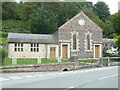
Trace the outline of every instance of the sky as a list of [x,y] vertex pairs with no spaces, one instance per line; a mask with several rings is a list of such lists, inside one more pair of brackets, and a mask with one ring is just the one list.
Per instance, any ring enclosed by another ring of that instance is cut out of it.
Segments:
[[[118,12],[118,3],[120,0],[86,0],[92,2],[94,3],[92,4],[94,4],[99,1],[103,1],[107,4],[110,9],[110,13],[113,14],[117,12]],[[119,7],[120,7],[120,6],[119,5]]]
[[[110,13],[113,14],[117,12],[118,12],[118,3],[120,0],[86,0],[92,2],[93,2],[93,4],[97,3],[99,1],[104,1],[108,6],[110,10]],[[20,1],[18,0],[14,0],[18,2]],[[37,1],[35,0],[29,0],[32,1]],[[64,1],[65,0],[63,0],[63,1]],[[119,5],[119,7],[120,7],[120,6]]]

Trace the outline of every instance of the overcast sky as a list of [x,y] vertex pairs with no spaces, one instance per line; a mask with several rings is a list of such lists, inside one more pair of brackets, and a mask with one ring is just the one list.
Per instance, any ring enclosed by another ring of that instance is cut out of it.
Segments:
[[[117,12],[118,12],[118,3],[120,0],[86,0],[89,1],[94,3],[92,4],[94,4],[99,1],[103,1],[107,4],[110,9],[111,14],[113,14]],[[120,6],[119,5],[119,7],[120,7]]]
[[[115,13],[118,12],[118,3],[120,0],[87,0],[87,1],[93,2],[93,4],[97,3],[98,1],[104,1],[108,6],[110,9],[110,13],[113,14]],[[30,0],[30,1],[39,1],[39,0]],[[16,1],[19,2],[19,0],[14,0]],[[25,0],[26,2],[27,0]],[[64,0],[62,0],[63,2]],[[24,0],[23,0],[24,1]],[[54,1],[54,0],[53,0]],[[69,0],[68,0],[69,1]],[[72,1],[72,0],[71,0]],[[75,0],[76,1],[76,0]],[[77,0],[78,1],[78,0]],[[119,7],[120,7],[120,6]]]

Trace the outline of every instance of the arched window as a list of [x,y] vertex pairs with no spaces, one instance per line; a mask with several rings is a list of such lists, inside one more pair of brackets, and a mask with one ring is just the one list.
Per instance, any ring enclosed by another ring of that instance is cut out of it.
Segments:
[[77,48],[77,47],[76,44],[77,46],[76,41],[76,34],[74,34],[73,37],[73,50],[76,50]]
[[86,39],[86,49],[89,50],[90,50],[90,34],[87,34]]

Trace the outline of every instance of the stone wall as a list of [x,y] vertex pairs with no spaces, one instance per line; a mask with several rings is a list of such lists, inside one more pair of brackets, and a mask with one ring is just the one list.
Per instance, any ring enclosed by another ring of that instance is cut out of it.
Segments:
[[55,63],[51,64],[47,64],[33,65],[26,65],[12,66],[4,66],[0,67],[0,68],[2,71],[0,72],[33,72],[38,71],[36,72],[49,71],[63,71],[65,69],[69,70],[73,70],[75,66],[75,63]]
[[[72,48],[71,51],[71,56],[72,58],[73,54],[78,53],[79,58],[94,58],[94,44],[101,44],[102,42],[102,32],[101,28],[98,28],[100,27],[96,25],[98,24],[96,24],[82,12],[80,13],[74,17],[69,21],[65,23],[65,24],[60,27],[58,32],[59,34],[59,40],[66,40],[71,41],[71,46],[72,44],[72,34],[70,33],[74,32],[78,33],[77,38],[78,43],[77,41],[77,43],[79,48],[78,49],[77,51],[72,51]],[[86,33],[88,33],[88,31],[91,35],[91,50],[88,52],[87,52],[85,47],[86,43],[85,44],[86,37]],[[85,25],[82,26],[78,23],[80,19],[84,19],[85,21]]]

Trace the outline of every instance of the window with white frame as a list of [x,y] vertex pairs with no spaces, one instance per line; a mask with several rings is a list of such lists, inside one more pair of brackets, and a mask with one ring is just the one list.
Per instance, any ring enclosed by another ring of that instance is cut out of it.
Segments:
[[77,50],[77,45],[76,34],[73,34],[73,50]]
[[23,43],[15,43],[14,46],[14,51],[23,51]]
[[38,52],[39,50],[39,44],[37,43],[31,43],[31,52]]
[[92,51],[92,40],[93,42],[92,37],[92,33],[90,33],[89,30],[86,34],[85,32],[85,50],[88,51]]

